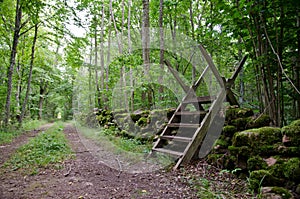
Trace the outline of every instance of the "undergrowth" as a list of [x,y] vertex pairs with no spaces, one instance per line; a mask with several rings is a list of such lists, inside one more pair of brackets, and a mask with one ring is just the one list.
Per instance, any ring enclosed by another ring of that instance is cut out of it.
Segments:
[[91,129],[86,127],[80,126],[78,126],[79,130],[82,134],[88,138],[95,140],[104,144],[108,144],[108,142],[109,142],[115,146],[113,147],[117,149],[115,150],[119,150],[127,152],[140,153],[147,153],[151,150],[152,144],[153,143],[144,143],[139,140],[133,138],[129,138],[123,137],[119,135],[118,136],[119,132],[117,129],[107,129],[103,128],[99,129]]
[[49,168],[49,167],[57,169],[61,168],[61,163],[72,156],[71,153],[72,153],[71,149],[68,144],[64,134],[62,131],[63,129],[63,124],[57,124],[54,125],[46,131],[41,133],[37,136],[33,138],[26,144],[17,149],[16,153],[3,165],[13,170],[21,170],[28,174],[35,174],[39,172],[39,168]]
[[11,126],[8,128],[4,129],[0,129],[0,144],[7,144],[11,143],[14,138],[18,136],[24,132],[32,130],[37,128],[42,125],[46,123],[46,121],[42,120],[31,120],[29,121],[24,121],[21,128],[19,128],[16,126]]

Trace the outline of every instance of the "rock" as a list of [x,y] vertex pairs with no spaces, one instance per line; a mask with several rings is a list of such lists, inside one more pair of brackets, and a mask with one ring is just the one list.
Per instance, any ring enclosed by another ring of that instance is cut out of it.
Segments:
[[259,117],[255,118],[251,118],[251,119],[247,125],[247,129],[254,128],[258,128],[268,126],[270,126],[271,119],[268,115],[264,114],[260,115]]
[[141,117],[137,122],[136,121],[137,125],[142,127],[147,126],[148,122],[148,119],[144,117]]
[[284,164],[283,173],[286,178],[290,180],[292,180],[296,182],[300,182],[300,158],[296,157],[298,158],[292,158],[285,162]]
[[226,125],[228,126],[224,126],[222,131],[223,132],[221,133],[227,137],[232,137],[233,136],[236,131],[237,133],[237,128],[235,126],[231,125]]
[[266,199],[289,199],[293,198],[292,194],[286,189],[282,187],[262,187],[261,194],[261,198]]
[[284,142],[284,145],[289,146],[293,146],[298,147],[300,144],[300,127],[299,122],[300,124],[300,120],[293,121],[290,125],[283,127],[281,131],[284,136],[284,137],[288,138],[286,142]]
[[226,108],[225,118],[226,122],[228,122],[230,124],[232,120],[239,118],[244,118],[249,117],[254,115],[253,110],[246,108],[241,108],[234,106],[230,106]]
[[252,156],[254,157],[250,157],[247,161],[247,169],[250,171],[265,169],[267,168],[267,164],[262,157],[258,156]]
[[247,125],[251,120],[251,118],[249,117],[247,118],[239,118],[232,120],[232,125],[236,127],[238,131],[245,130],[247,126]]
[[250,189],[255,191],[258,192],[259,192],[259,188],[266,185],[269,186],[277,186],[282,184],[283,182],[282,180],[273,176],[270,172],[271,171],[265,170],[256,170],[251,172],[250,171],[249,181],[249,185]]
[[261,128],[255,129],[251,129],[244,131],[235,133],[232,141],[233,145],[234,146],[239,147],[244,146],[248,146],[254,148],[260,147],[266,145],[272,145],[281,142],[281,132],[280,128],[272,127],[263,127]]
[[300,195],[300,184],[298,184],[298,186],[296,188],[295,192]]

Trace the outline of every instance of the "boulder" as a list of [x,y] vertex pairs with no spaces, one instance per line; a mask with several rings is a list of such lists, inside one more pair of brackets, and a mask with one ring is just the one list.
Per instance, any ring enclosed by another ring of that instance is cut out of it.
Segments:
[[282,141],[282,137],[280,128],[272,127],[261,127],[263,128],[256,129],[252,129],[240,132],[235,133],[232,142],[233,146],[239,147],[244,146],[246,146],[254,148],[260,147],[266,145],[272,145]]

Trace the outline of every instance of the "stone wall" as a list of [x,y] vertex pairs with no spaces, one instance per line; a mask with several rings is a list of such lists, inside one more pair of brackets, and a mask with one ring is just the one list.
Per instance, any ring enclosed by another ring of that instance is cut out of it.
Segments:
[[227,111],[226,120],[226,124],[223,129],[222,136],[216,141],[212,153],[207,156],[210,163],[215,164],[223,169],[233,170],[239,168],[241,177],[247,177],[249,182],[249,188],[256,192],[260,192],[264,198],[292,198],[291,191],[297,198],[300,193],[300,120],[294,121],[289,125],[282,128],[272,127],[269,124],[271,119],[266,115],[254,116],[252,111],[248,109],[244,109],[229,107]]

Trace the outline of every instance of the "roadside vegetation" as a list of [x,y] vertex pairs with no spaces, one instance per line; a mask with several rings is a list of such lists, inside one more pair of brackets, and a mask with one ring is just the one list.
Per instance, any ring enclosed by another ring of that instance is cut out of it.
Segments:
[[19,148],[16,152],[4,165],[7,168],[14,170],[21,170],[27,174],[37,174],[40,168],[49,168],[60,169],[63,161],[67,159],[72,158],[72,151],[65,136],[63,132],[63,123],[56,123],[47,130],[42,132],[37,136],[33,138],[26,144]]
[[10,126],[10,128],[4,129],[0,129],[0,144],[7,144],[11,143],[14,138],[22,134],[32,130],[36,129],[42,125],[47,123],[47,121],[43,120],[31,120],[27,121],[24,121],[24,122],[21,127],[22,128],[18,128],[14,126]]

